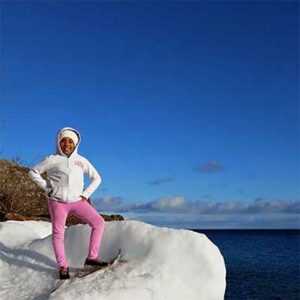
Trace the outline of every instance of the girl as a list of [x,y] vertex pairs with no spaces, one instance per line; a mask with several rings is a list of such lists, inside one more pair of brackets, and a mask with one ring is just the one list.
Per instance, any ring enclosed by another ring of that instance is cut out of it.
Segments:
[[[91,265],[106,266],[107,263],[99,260],[98,256],[104,228],[104,220],[91,205],[87,201],[92,194],[101,183],[101,178],[97,171],[87,159],[77,153],[78,146],[81,139],[79,132],[70,127],[65,127],[58,132],[57,139],[57,153],[49,156],[30,170],[29,174],[30,178],[40,186],[44,190],[48,200],[48,206],[51,217],[52,225],[52,238],[53,246],[59,270],[60,279],[66,279],[70,278],[68,264],[65,257],[64,241],[65,223],[69,214],[72,213],[92,227],[88,255],[84,265]],[[87,173],[92,180],[89,186],[84,189],[84,173]],[[44,180],[40,175],[46,171],[49,180]]]

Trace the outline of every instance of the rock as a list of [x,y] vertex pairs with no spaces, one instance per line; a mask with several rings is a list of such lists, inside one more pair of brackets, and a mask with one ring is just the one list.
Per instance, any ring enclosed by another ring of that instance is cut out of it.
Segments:
[[[66,225],[68,226],[80,224],[86,224],[85,222],[79,219],[75,216],[71,214],[68,218],[67,221]],[[113,221],[122,221],[125,219],[120,215],[106,215],[100,214],[104,219],[106,222]]]
[[15,214],[26,216],[34,216],[42,214],[47,213],[47,202],[42,190],[28,177],[29,168],[21,166],[17,164],[7,160],[2,159],[0,162],[0,211],[4,214],[10,213]]
[[20,221],[32,221],[30,220],[37,221],[49,221],[50,223],[50,219],[49,217],[35,216],[26,216],[14,213],[8,213],[4,216],[4,220],[3,221],[11,220]]
[[[51,222],[50,215],[46,214],[38,216],[26,216],[14,213],[8,213],[6,214],[0,214],[0,221],[6,221],[10,220],[21,221],[46,221]],[[68,226],[80,224],[86,224],[85,222],[79,219],[75,216],[74,215],[70,215],[67,220],[66,225]],[[104,219],[106,222],[113,221],[122,221],[125,219],[120,215],[106,215],[100,214]]]
[[105,221],[124,221],[124,220],[123,216],[119,215],[105,215],[101,214]]

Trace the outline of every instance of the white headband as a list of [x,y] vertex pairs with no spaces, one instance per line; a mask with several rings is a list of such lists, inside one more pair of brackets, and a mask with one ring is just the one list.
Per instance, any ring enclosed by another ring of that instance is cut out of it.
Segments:
[[72,139],[75,145],[77,145],[77,144],[79,140],[77,135],[74,131],[70,130],[65,130],[60,134],[59,139],[59,141],[64,138],[67,137]]

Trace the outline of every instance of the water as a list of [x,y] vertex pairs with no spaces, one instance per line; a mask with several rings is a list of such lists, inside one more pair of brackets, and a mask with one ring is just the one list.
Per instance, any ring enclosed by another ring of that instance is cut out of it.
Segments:
[[253,300],[257,299],[268,300],[300,300],[300,230],[194,230],[194,231],[203,233],[218,246],[224,258],[227,272],[226,280],[227,284],[225,299],[240,300],[246,299]]

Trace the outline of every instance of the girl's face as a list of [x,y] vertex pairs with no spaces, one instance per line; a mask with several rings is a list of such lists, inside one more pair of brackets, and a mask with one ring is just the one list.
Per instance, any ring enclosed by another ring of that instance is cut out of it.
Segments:
[[74,141],[70,138],[66,137],[60,140],[60,147],[62,151],[65,155],[69,157],[71,155],[75,148],[75,146]]

